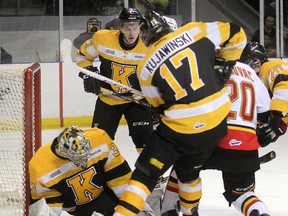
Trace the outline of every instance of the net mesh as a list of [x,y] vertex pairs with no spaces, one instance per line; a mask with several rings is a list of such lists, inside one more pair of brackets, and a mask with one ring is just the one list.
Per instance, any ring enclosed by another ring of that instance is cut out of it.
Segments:
[[[26,184],[25,179],[25,149],[24,124],[25,114],[24,110],[25,102],[25,98],[24,93],[25,89],[24,72],[28,65],[10,65],[0,66],[0,215],[11,216],[25,215],[25,200],[26,202],[25,188]],[[25,104],[33,107],[33,104]]]

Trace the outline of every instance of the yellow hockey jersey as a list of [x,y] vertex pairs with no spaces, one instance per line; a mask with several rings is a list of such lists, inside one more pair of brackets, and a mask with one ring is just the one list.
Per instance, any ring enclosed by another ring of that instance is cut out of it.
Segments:
[[262,80],[267,88],[270,92],[272,97],[270,108],[272,110],[276,110],[281,112],[288,113],[288,62],[284,60],[270,60],[262,65],[260,71],[259,76]]
[[219,55],[227,60],[238,60],[246,44],[246,35],[242,28],[232,23],[212,22],[213,23],[191,22],[168,34],[152,45],[137,70],[137,75],[140,83],[141,89],[144,94],[147,101],[159,110],[163,123],[175,131],[180,133],[187,134],[200,133],[211,129],[217,126],[228,115],[231,105],[231,103],[224,87],[217,82],[217,77],[213,68],[215,57],[215,48],[219,45],[221,48]]
[[32,200],[38,200],[44,197],[48,205],[56,211],[60,216],[61,210],[73,212],[80,204],[82,206],[91,202],[95,199],[108,187],[119,197],[123,192],[126,187],[131,176],[131,170],[126,160],[121,155],[117,147],[106,133],[102,130],[95,127],[84,131],[85,135],[92,142],[92,150],[88,162],[87,168],[83,169],[75,166],[72,162],[67,159],[61,158],[54,154],[52,149],[57,141],[56,138],[54,141],[42,146],[35,154],[29,163],[30,180]]
[[[137,45],[131,50],[125,50],[121,47],[120,42],[120,36],[121,32],[118,30],[100,30],[94,34],[92,39],[85,42],[77,53],[76,56],[76,62],[78,66],[83,67],[91,66],[95,58],[99,57],[101,63],[100,68],[100,74],[113,80],[120,83],[138,90],[140,90],[139,83],[137,79],[136,72],[138,65],[145,55],[147,48],[139,36]],[[100,94],[99,96],[101,100],[108,104],[113,105],[127,103],[128,101],[113,98]],[[111,90],[115,92],[123,94],[127,94],[127,90],[122,89],[115,86],[104,83],[102,83],[104,88]]]

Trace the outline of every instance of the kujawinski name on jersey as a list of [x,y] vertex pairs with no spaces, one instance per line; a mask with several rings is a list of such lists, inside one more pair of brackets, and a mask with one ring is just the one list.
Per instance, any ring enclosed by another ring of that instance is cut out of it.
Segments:
[[194,42],[194,39],[190,37],[190,35],[186,32],[184,32],[184,33],[168,41],[162,47],[156,51],[156,53],[152,55],[150,59],[145,66],[145,71],[151,73],[149,74],[153,74],[154,73],[154,69],[156,68],[166,60],[170,55],[171,54],[178,51],[184,47],[185,47]]

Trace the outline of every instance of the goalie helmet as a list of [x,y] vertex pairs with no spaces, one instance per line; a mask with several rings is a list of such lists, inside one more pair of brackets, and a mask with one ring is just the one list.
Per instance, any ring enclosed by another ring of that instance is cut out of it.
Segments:
[[86,137],[83,131],[76,126],[72,126],[69,128],[67,128],[57,137],[58,143],[56,146],[55,153],[64,158],[68,159],[74,163],[77,167],[85,168],[87,167],[87,163],[91,150],[92,146],[90,140],[86,138]]
[[242,62],[247,64],[252,68],[254,69],[257,65],[258,66],[257,60],[259,59],[261,61],[261,65],[262,64],[267,61],[268,61],[268,56],[266,50],[262,45],[257,42],[250,42],[248,43],[247,43],[241,55],[240,60]]
[[133,8],[124,8],[121,12],[119,16],[119,18],[121,21],[122,22],[139,22],[140,24],[141,17],[140,13],[137,9]]
[[168,33],[173,31],[170,26],[167,22],[165,18],[158,13],[154,11],[151,11],[143,16],[142,22],[140,27],[141,33],[141,37],[145,45],[148,47],[152,44],[159,40],[162,37]]

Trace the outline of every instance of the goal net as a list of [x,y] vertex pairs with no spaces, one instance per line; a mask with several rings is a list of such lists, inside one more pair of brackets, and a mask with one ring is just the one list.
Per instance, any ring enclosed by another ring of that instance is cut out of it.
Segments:
[[28,163],[34,152],[38,149],[41,144],[41,73],[39,63],[29,65],[0,65],[0,215],[11,216],[28,215],[30,200],[30,191],[28,167]]

